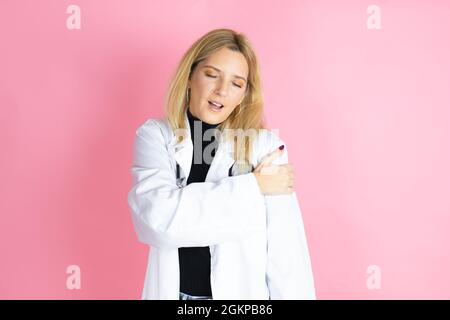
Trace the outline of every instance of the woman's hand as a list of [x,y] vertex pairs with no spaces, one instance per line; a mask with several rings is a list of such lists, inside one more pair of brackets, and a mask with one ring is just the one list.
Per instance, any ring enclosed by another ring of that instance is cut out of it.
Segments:
[[265,156],[252,173],[254,174],[258,183],[261,193],[265,195],[288,194],[292,193],[294,190],[294,177],[293,168],[291,164],[279,165],[272,165],[272,162],[283,153],[284,145]]

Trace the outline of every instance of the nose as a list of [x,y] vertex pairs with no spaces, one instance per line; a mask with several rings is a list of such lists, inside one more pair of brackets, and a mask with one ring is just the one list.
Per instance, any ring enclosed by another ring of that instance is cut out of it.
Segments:
[[225,81],[219,81],[219,82],[216,88],[215,93],[220,96],[225,97],[227,95],[228,87]]

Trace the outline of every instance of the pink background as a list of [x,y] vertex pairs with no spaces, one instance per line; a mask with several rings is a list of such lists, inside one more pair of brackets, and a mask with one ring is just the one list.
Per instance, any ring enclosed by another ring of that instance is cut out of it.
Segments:
[[[450,298],[450,217],[450,89],[450,3],[446,1],[243,1],[239,0],[129,1],[49,1],[1,0],[0,5],[0,129],[1,148],[0,171],[0,299],[140,299],[148,248],[138,242],[132,224],[126,198],[131,185],[130,170],[134,130],[148,118],[161,116],[163,99],[170,78],[181,56],[197,38],[213,28],[228,27],[246,33],[254,45],[261,63],[268,122],[287,143],[297,175],[297,191],[305,222],[319,299],[411,299]],[[66,285],[66,267],[73,264],[81,267],[81,290],[67,290]],[[71,3],[81,7],[81,30],[66,29],[67,8]],[[368,30],[366,8],[372,4],[381,7],[381,30]],[[378,265],[381,271],[381,289],[371,291],[366,285],[369,265]]]

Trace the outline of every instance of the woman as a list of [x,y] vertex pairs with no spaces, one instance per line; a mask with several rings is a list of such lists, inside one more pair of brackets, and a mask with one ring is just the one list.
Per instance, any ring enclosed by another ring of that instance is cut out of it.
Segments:
[[134,184],[127,197],[138,239],[151,247],[142,299],[316,299],[308,249],[300,210],[293,187],[293,173],[283,141],[263,127],[263,105],[258,64],[255,53],[245,36],[228,29],[217,29],[206,34],[194,43],[184,56],[171,83],[166,101],[166,119],[149,119],[137,129],[132,173]]

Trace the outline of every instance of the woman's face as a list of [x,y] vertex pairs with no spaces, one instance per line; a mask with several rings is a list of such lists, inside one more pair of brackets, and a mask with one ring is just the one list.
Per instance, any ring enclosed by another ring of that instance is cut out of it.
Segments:
[[[198,64],[194,70],[188,84],[190,91],[189,103],[190,111],[194,116],[209,124],[218,124],[226,120],[235,108],[240,104],[244,97],[247,85],[248,67],[246,60],[243,54],[226,48],[222,48]],[[222,107],[215,107],[212,102],[222,105]]]

